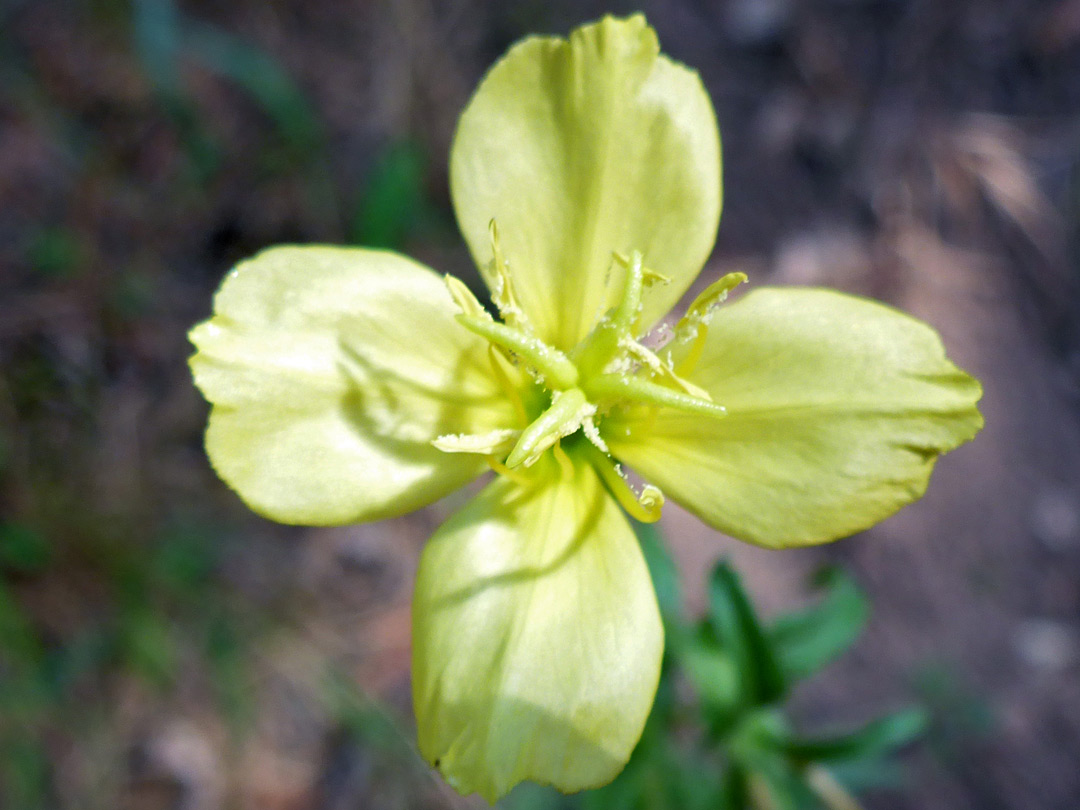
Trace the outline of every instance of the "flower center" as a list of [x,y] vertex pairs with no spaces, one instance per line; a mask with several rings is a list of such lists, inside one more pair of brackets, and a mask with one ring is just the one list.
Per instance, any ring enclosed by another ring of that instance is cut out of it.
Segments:
[[[599,428],[602,418],[615,407],[631,404],[674,409],[712,418],[722,418],[727,411],[706,392],[684,379],[700,356],[710,310],[746,277],[738,272],[724,277],[699,296],[679,323],[673,341],[694,343],[676,367],[669,351],[665,360],[641,343],[639,322],[643,295],[648,285],[668,279],[644,267],[641,252],[613,256],[613,277],[621,276],[622,286],[617,305],[600,318],[589,334],[567,354],[536,337],[516,299],[508,267],[502,256],[495,227],[492,222],[493,269],[492,299],[502,319],[495,321],[461,282],[447,275],[447,287],[462,312],[455,317],[468,330],[486,339],[492,347],[492,365],[511,397],[517,402],[524,429],[496,431],[488,436],[447,436],[436,441],[436,446],[449,452],[484,452],[498,471],[511,474],[516,468],[531,466],[550,448],[560,457],[559,440],[581,431],[588,441],[579,443],[611,489],[618,487],[629,490],[620,470],[610,458]],[[543,410],[530,418],[499,362],[523,366],[546,391]],[[635,518],[654,521],[664,498],[653,486],[639,495],[630,492],[632,504],[627,503],[619,492],[615,493]]]

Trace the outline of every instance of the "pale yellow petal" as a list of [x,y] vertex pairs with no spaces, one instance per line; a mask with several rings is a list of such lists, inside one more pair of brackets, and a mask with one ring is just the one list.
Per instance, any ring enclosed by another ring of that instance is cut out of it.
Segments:
[[487,344],[454,322],[455,308],[440,276],[407,258],[381,250],[321,247],[273,247],[232,270],[214,300],[214,317],[192,329],[191,339],[199,351],[190,360],[197,385],[213,406],[205,444],[216,471],[256,511],[281,522],[320,525],[365,521],[400,514],[438,498],[478,474],[485,466],[477,456],[442,453],[430,443],[440,435],[485,433],[515,426],[514,411],[491,370]]
[[[714,313],[700,360],[687,378],[728,410],[723,419],[705,419],[670,410],[636,408],[608,421],[604,434],[613,454],[707,522],[733,536],[770,547],[821,543],[871,526],[922,495],[937,457],[971,439],[983,425],[976,404],[981,394],[979,383],[948,361],[936,332],[924,323],[882,304],[832,291],[815,289],[759,289]],[[675,349],[676,366],[694,344],[688,343]]]
[[657,686],[664,635],[649,574],[632,529],[589,465],[578,462],[561,469],[549,453],[523,475],[533,483],[524,486],[501,476],[437,532],[422,554],[413,607],[413,691],[421,752],[462,793],[478,792],[491,802],[525,779],[551,784],[566,792],[604,785],[622,769],[640,735]]
[[575,30],[568,39],[535,36],[519,43],[490,70],[460,119],[451,154],[451,186],[457,218],[475,259],[494,290],[501,285],[490,264],[493,257],[489,224],[494,219],[518,300],[539,336],[566,351],[590,331],[596,316],[615,303],[621,290],[621,269],[612,265],[612,254],[642,251],[647,267],[671,279],[670,285],[654,285],[646,295],[642,323],[647,326],[668,311],[698,274],[713,245],[721,208],[720,140],[711,103],[696,73],[660,55],[656,35],[640,14],[626,19],[607,18]]

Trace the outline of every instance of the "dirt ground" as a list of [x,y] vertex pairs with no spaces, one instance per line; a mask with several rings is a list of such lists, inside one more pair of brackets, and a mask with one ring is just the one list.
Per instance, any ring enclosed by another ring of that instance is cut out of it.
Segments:
[[0,1],[0,531],[8,549],[0,563],[0,737],[0,793],[13,807],[208,808],[467,807],[412,754],[408,721],[409,591],[422,542],[468,494],[457,494],[408,519],[334,530],[283,528],[253,517],[210,472],[200,443],[207,409],[189,382],[185,331],[209,312],[211,294],[232,263],[274,242],[388,243],[447,273],[472,274],[450,212],[445,163],[456,117],[483,71],[510,43],[530,32],[562,33],[603,13],[644,9],[669,55],[699,70],[716,106],[724,143],[725,207],[718,245],[701,282],[740,268],[757,284],[817,284],[891,301],[939,328],[952,359],[984,382],[986,429],[975,441],[940,461],[926,498],[864,534],[821,549],[769,553],[725,538],[672,507],[662,524],[677,557],[690,610],[702,609],[705,571],[718,556],[731,556],[767,615],[802,602],[807,575],[825,560],[844,563],[873,597],[874,621],[856,648],[799,694],[798,711],[806,723],[856,721],[917,699],[937,718],[927,743],[912,753],[907,788],[871,797],[868,808],[1067,810],[1080,806],[1080,207],[1080,2],[1076,0],[658,0],[642,3],[355,0],[351,2]]

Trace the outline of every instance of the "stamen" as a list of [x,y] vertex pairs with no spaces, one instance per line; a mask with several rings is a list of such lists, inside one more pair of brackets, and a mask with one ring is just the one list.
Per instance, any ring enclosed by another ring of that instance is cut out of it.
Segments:
[[[644,269],[642,264],[643,258],[641,252],[636,250],[632,252],[628,263],[624,265],[627,271],[621,300],[614,316],[614,324],[620,333],[629,333],[641,310],[641,297],[644,284]],[[620,257],[616,256],[617,262]]]
[[572,388],[578,382],[578,371],[572,362],[561,352],[538,339],[508,326],[492,320],[464,315],[455,315],[456,320],[471,331],[485,338],[494,344],[513,352],[521,357],[545,378],[546,384],[553,388],[562,390]]
[[724,301],[731,290],[748,280],[746,274],[739,272],[734,272],[725,275],[711,284],[697,296],[675,327],[675,341],[683,343],[693,340],[694,344],[675,370],[677,375],[687,375],[693,371],[703,352],[708,332],[708,324],[716,307]]
[[682,378],[673,370],[669,364],[661,360],[656,354],[646,347],[635,341],[628,339],[622,343],[630,354],[636,357],[654,373],[662,378],[670,380],[690,395],[711,402],[711,398],[707,391]]
[[747,274],[740,272],[733,272],[725,275],[705,288],[694,300],[688,308],[686,314],[678,323],[676,327],[676,333],[687,324],[691,318],[704,318],[727,298],[728,293],[742,283],[747,281]]
[[589,336],[572,351],[571,355],[576,365],[585,376],[597,373],[609,366],[616,357],[619,346],[619,333],[610,316],[605,316],[598,321]]
[[691,413],[717,418],[725,417],[727,413],[723,406],[702,398],[683,393],[637,377],[625,377],[617,375],[602,375],[587,381],[585,389],[590,399],[627,400],[667,407]]
[[568,480],[574,478],[574,469],[573,464],[569,457],[561,447],[561,443],[558,439],[553,446],[552,451],[562,471],[563,478]]
[[708,324],[701,322],[696,325],[694,336],[694,344],[688,352],[686,356],[681,360],[676,368],[676,374],[683,375],[687,375],[691,374],[702,356],[707,338],[708,330]]
[[638,251],[633,251],[629,259],[613,253],[614,260],[627,269],[621,300],[614,312],[600,319],[589,336],[574,354],[574,359],[584,375],[588,376],[601,371],[614,360],[619,350],[622,337],[631,333],[641,310],[641,296],[644,283],[644,269],[642,265],[642,254]]
[[500,462],[493,456],[487,456],[486,460],[490,468],[495,472],[510,479],[523,486],[529,486],[532,482],[529,475],[520,470],[511,469]]
[[505,323],[531,332],[527,319],[517,299],[507,263],[501,250],[496,222],[493,218],[489,223],[489,235],[493,254],[490,284],[492,291],[492,300]]
[[580,427],[584,419],[595,413],[595,406],[589,403],[583,391],[577,387],[554,393],[551,405],[524,430],[506,460],[506,465],[511,468],[521,465],[529,466],[537,460],[543,452],[553,445],[557,440],[574,432]]
[[525,403],[521,401],[521,393],[514,384],[510,382],[510,378],[502,366],[502,362],[499,358],[504,356],[496,349],[494,344],[488,343],[488,359],[491,364],[491,370],[495,373],[495,377],[503,391],[514,407],[514,411],[522,425],[528,425],[530,416],[525,412]]
[[600,476],[609,491],[618,501],[625,511],[640,522],[651,523],[659,520],[665,499],[661,491],[655,486],[645,485],[640,494],[635,493],[618,466],[605,454],[590,446],[585,446],[589,461]]
[[447,273],[444,277],[444,282],[452,298],[459,308],[462,314],[471,317],[491,320],[491,316],[467,286],[459,279]]
[[[623,296],[616,319],[626,334],[633,335],[638,334],[639,319],[643,308],[642,294],[645,287],[649,287],[656,283],[670,283],[670,278],[643,266],[643,257],[639,251],[632,251],[630,258],[618,253],[613,254],[614,259],[627,270],[627,278],[625,283]],[[625,321],[622,314],[626,308]]]
[[[667,284],[671,281],[670,277],[655,271],[644,266],[643,271],[643,281],[645,287],[649,287],[656,283]],[[625,268],[631,264],[631,258],[617,252],[613,252],[613,258]]]
[[664,375],[667,369],[661,360],[649,349],[631,338],[627,337],[620,341],[620,346],[646,366],[654,373],[658,375]]

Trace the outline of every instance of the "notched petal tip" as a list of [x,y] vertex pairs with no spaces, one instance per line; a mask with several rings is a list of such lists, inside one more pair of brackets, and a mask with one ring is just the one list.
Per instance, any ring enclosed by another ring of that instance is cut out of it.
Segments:
[[660,53],[659,39],[655,31],[648,23],[644,14],[639,12],[625,17],[607,14],[595,23],[580,26],[571,32],[568,40],[572,50],[583,52],[593,52],[601,60],[624,59],[655,59]]

